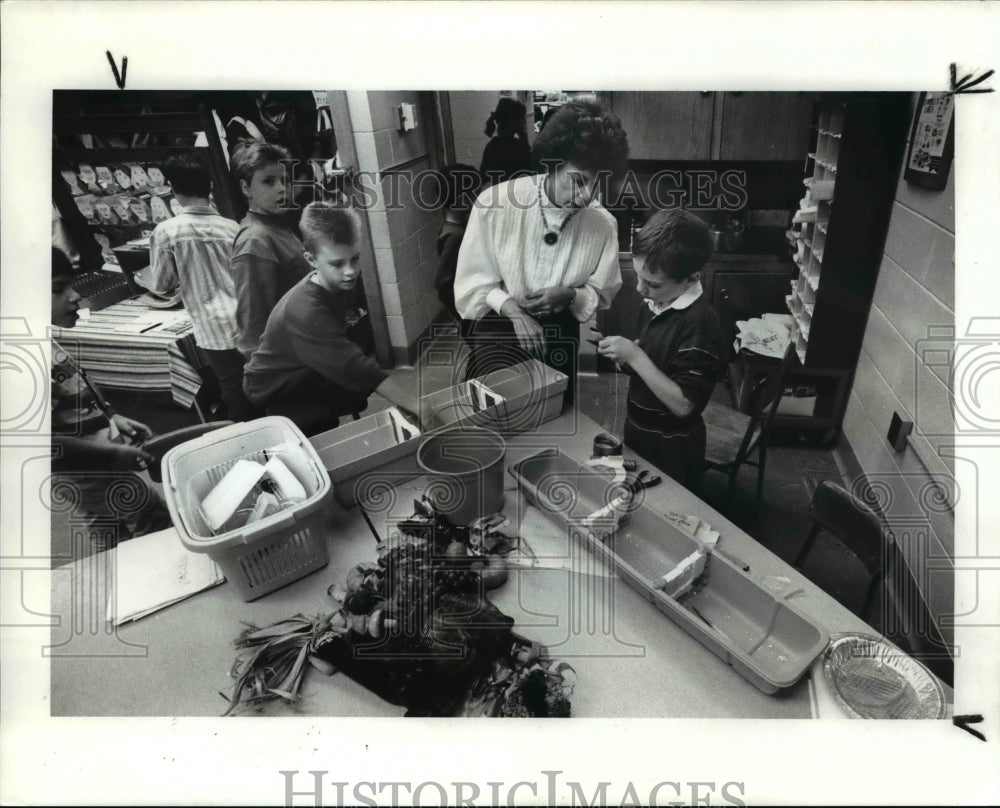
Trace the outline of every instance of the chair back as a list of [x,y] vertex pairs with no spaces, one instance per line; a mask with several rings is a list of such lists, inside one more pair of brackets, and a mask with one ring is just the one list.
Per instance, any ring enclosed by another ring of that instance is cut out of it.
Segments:
[[797,357],[794,340],[788,344],[780,363],[776,366],[757,383],[754,407],[751,413],[751,418],[736,458],[737,463],[741,463],[751,452],[759,440],[764,440],[766,431],[775,413],[783,393],[785,381],[790,370]]
[[889,544],[894,544],[891,533],[877,513],[841,486],[826,479],[818,484],[811,501],[809,515],[820,527],[832,533],[856,555],[873,577],[880,577]]

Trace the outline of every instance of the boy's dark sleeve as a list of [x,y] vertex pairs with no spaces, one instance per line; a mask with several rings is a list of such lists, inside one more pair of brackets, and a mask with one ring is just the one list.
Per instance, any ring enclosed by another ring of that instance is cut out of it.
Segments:
[[234,282],[237,301],[236,314],[238,335],[237,347],[245,357],[250,357],[258,347],[270,314],[278,300],[278,290],[277,283],[279,268],[277,261],[261,239],[249,243],[236,245],[231,261],[231,271]]
[[677,351],[668,360],[667,365],[663,370],[682,390],[686,399],[694,406],[693,414],[701,413],[711,396],[719,376],[721,368],[721,337],[717,326],[707,322],[699,322],[689,329],[680,342]]
[[367,397],[390,375],[372,359],[363,353],[359,347],[346,336],[343,325],[334,318],[315,313],[308,317],[286,311],[288,315],[288,333],[294,353],[302,363],[338,386],[362,397]]
[[435,281],[435,285],[440,300],[456,319],[460,319],[455,304],[455,297],[454,286],[459,252],[462,240],[461,235],[451,234],[443,237],[439,244],[439,255]]

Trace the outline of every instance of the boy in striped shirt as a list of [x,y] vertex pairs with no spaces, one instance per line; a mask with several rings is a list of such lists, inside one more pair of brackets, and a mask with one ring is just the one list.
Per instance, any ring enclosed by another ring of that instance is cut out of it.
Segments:
[[210,204],[211,180],[209,172],[194,153],[186,152],[168,155],[162,168],[182,209],[178,215],[159,224],[152,233],[150,241],[150,287],[154,292],[165,293],[179,285],[182,301],[192,320],[195,341],[204,353],[219,382],[223,399],[233,420],[249,420],[258,414],[243,392],[244,357],[237,348],[236,291],[230,268],[233,243],[239,228],[236,222],[220,215]]

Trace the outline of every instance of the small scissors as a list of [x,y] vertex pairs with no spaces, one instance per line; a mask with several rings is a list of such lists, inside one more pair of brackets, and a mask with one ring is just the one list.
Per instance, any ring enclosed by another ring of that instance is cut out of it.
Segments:
[[658,475],[649,478],[649,469],[640,472],[632,481],[627,484],[633,493],[657,486],[662,482],[662,477]]

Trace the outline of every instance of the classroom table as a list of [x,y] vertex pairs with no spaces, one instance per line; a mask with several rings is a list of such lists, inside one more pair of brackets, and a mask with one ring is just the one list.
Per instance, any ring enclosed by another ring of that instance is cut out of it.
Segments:
[[[216,716],[228,705],[218,693],[231,691],[230,671],[235,655],[232,642],[246,622],[264,625],[301,613],[311,615],[335,610],[327,588],[343,588],[346,574],[355,563],[376,560],[376,532],[383,540],[395,520],[410,515],[424,480],[402,480],[382,509],[369,509],[370,527],[358,507],[345,509],[333,502],[325,517],[330,559],[329,566],[253,602],[242,602],[226,583],[115,629],[103,620],[115,570],[114,551],[83,558],[52,571],[52,613],[62,619],[51,633],[51,715],[122,716]],[[505,473],[505,515],[550,569],[515,569],[506,584],[489,594],[498,607],[516,620],[515,631],[548,647],[551,656],[572,664],[579,680],[571,700],[574,717],[809,718],[813,715],[808,673],[797,684],[772,696],[762,693],[651,605],[535,508],[525,505],[510,474]],[[722,533],[718,548],[746,563],[753,579],[780,595],[796,589],[794,608],[826,632],[876,634],[867,624],[700,499],[665,477],[662,484],[645,492],[650,507],[700,516]],[[403,716],[404,709],[388,703],[342,673],[327,677],[310,669],[296,704],[274,703],[260,711],[267,716]],[[507,466],[552,445],[579,461],[590,456],[593,439],[602,427],[575,411],[567,411],[530,434],[508,435]]]
[[56,327],[52,329],[52,337],[79,361],[91,380],[101,388],[132,390],[168,396],[184,409],[190,408],[202,382],[197,371],[186,359],[178,343],[194,333],[189,314],[184,309],[160,309],[143,304],[142,297],[121,301],[98,311],[81,310],[81,318],[74,327],[65,329]]

